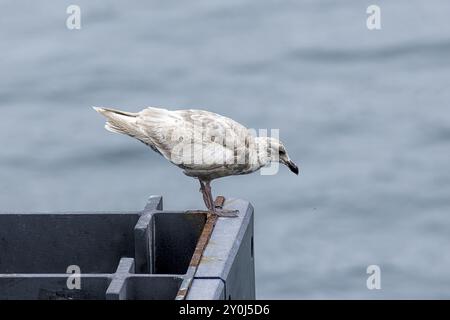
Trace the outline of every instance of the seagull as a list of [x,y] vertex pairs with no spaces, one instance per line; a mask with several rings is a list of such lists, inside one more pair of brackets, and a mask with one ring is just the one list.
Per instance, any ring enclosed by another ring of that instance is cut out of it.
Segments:
[[149,107],[135,113],[100,107],[93,107],[95,111],[103,115],[106,119],[105,127],[108,131],[127,135],[141,141],[170,162],[182,169],[185,175],[198,179],[200,183],[200,189],[205,204],[210,213],[225,217],[237,217],[237,211],[215,208],[211,188],[211,181],[222,177],[252,173],[274,162],[285,164],[294,174],[298,175],[299,170],[297,166],[289,157],[285,147],[279,140],[273,137],[257,137],[247,128],[234,120],[212,112],[192,109],[171,111],[163,108]]

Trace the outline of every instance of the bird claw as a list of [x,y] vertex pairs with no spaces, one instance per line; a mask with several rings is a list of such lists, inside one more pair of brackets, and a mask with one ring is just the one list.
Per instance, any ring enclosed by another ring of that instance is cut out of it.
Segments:
[[215,214],[220,217],[234,218],[239,216],[238,215],[239,211],[237,210],[232,210],[217,208],[214,209],[214,214]]

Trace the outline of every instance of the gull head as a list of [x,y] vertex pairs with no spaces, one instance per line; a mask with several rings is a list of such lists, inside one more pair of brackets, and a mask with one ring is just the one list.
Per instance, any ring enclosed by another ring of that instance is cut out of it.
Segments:
[[281,163],[285,165],[294,173],[298,175],[299,171],[298,167],[290,158],[287,152],[285,147],[282,142],[275,138],[271,137],[261,137],[257,138],[259,146],[260,147],[266,150],[265,156],[267,157],[266,163],[273,162],[277,162]]

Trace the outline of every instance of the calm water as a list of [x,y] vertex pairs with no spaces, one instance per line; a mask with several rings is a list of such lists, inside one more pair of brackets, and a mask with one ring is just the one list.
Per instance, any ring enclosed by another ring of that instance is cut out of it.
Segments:
[[[450,90],[450,2],[446,0],[426,1],[377,1],[382,11],[382,31],[368,31],[365,24],[368,1],[235,1],[128,1],[75,1],[82,9],[82,30],[70,32],[65,26],[66,8],[73,1],[3,1],[0,5],[0,115],[0,211],[24,211],[141,209],[150,194],[163,194],[167,209],[203,208],[197,184],[140,143],[127,137],[110,134],[103,129],[103,120],[89,106],[111,106],[133,111],[149,105],[173,108],[203,108],[229,116],[252,128],[278,128],[291,156],[301,166],[301,175],[297,177],[284,168],[275,176],[250,175],[223,179],[213,185],[215,193],[247,199],[255,206],[257,294],[261,298],[450,298]],[[372,264],[380,265],[382,289],[370,291],[366,288],[366,267]]]

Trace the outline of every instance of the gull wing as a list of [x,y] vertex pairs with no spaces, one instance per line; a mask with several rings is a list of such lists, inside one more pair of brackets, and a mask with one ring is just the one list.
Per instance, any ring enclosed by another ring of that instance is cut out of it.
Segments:
[[164,109],[150,107],[139,112],[136,123],[142,133],[148,137],[148,142],[160,152],[165,158],[184,169],[197,171],[218,169],[236,165],[238,159],[248,159],[248,148],[253,139],[246,128],[232,119],[211,112],[200,110],[183,110],[171,111]]

